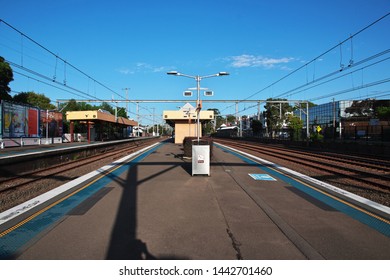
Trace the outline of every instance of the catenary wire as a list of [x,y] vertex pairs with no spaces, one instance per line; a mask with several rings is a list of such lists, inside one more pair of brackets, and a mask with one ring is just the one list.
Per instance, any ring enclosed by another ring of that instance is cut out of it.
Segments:
[[[292,71],[275,81],[263,88],[255,92],[243,100],[251,99],[252,98],[262,92],[272,87],[301,70],[305,68],[309,65],[316,62],[318,60],[322,57],[331,52],[350,40],[368,29],[384,19],[390,15],[390,11],[383,16],[374,21],[358,31],[351,35],[350,36],[334,46],[325,51],[308,62],[303,65]],[[222,112],[234,106],[235,105],[230,105],[221,110],[221,112]]]

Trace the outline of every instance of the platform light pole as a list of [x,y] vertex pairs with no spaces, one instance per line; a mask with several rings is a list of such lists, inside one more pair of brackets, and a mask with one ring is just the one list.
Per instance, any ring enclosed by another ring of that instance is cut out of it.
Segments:
[[196,76],[184,74],[177,71],[170,71],[166,73],[169,75],[180,76],[194,79],[196,80],[197,88],[196,86],[197,94],[197,109],[196,107],[197,115],[197,126],[196,130],[197,140],[199,144],[199,138],[200,114],[201,107],[200,98],[200,81],[203,79],[208,78],[222,76],[226,76],[230,74],[226,72],[220,72],[215,74],[203,76],[196,75]]

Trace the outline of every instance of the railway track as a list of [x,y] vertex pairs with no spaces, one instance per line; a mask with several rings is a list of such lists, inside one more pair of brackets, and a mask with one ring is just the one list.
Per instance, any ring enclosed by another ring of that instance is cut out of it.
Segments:
[[31,198],[41,194],[87,173],[97,169],[122,157],[137,151],[156,142],[160,142],[162,139],[150,139],[150,140],[139,142],[131,142],[129,145],[122,149],[108,149],[103,153],[76,160],[70,161],[46,168],[22,174],[16,177],[6,178],[0,178],[0,212],[19,204]]
[[382,159],[362,157],[349,155],[326,152],[317,152],[304,150],[290,149],[278,146],[235,140],[219,139],[216,142],[253,154],[274,162],[294,169],[298,168],[298,171],[310,176],[320,178],[329,178],[328,183],[335,184],[349,191],[389,206],[390,202],[390,162]]

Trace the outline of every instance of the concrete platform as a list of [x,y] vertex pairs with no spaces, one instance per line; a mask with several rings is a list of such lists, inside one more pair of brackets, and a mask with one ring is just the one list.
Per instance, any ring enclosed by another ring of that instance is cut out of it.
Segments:
[[112,150],[131,145],[137,142],[147,141],[155,137],[142,137],[138,138],[130,138],[119,140],[100,142],[94,142],[90,143],[86,142],[79,142],[35,145],[19,147],[11,147],[3,149],[0,149],[0,176],[5,178],[16,176],[51,166],[60,164],[74,159],[78,159],[97,154],[102,154],[108,149]]
[[[70,211],[67,207],[75,198],[71,197],[57,205],[54,213],[45,212],[45,220],[51,220],[50,225],[42,229],[12,254],[9,258],[26,259],[201,259],[207,260],[218,259],[226,260],[243,259],[249,260],[262,259],[290,260],[311,259],[390,259],[390,238],[371,227],[349,216],[296,188],[286,176],[248,162],[222,149],[214,147],[211,165],[211,176],[191,176],[191,161],[182,158],[182,146],[166,142],[140,161],[122,166],[114,172],[107,172],[105,177],[88,186],[97,190]],[[0,238],[0,245],[13,242],[27,232],[37,232],[39,222],[33,219],[19,229]],[[267,174],[276,180],[255,180],[247,174]]]

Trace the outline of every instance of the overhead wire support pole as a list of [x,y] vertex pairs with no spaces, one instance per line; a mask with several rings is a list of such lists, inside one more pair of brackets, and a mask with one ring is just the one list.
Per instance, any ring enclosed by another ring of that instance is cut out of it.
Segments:
[[128,87],[124,88],[121,90],[125,90],[126,96],[125,100],[126,98],[126,116],[129,116],[128,103],[128,90],[131,88],[126,88]]
[[180,73],[176,71],[171,71],[166,73],[169,75],[182,76],[184,77],[191,78],[196,80],[197,85],[196,90],[197,88],[197,105],[196,109],[197,113],[197,123],[196,132],[198,144],[199,144],[200,135],[199,131],[200,127],[200,112],[201,108],[200,91],[200,83],[201,79],[209,78],[213,77],[230,75],[226,72],[220,72],[215,74],[203,76],[196,75],[196,76],[189,75]]
[[137,104],[136,108],[137,114],[137,121],[138,125],[137,132],[137,137],[139,137],[140,124],[139,121],[140,121],[139,118],[139,104],[137,101],[136,105]]
[[306,129],[307,141],[307,145],[309,145],[310,134],[309,127],[309,104],[310,103],[306,102]]

